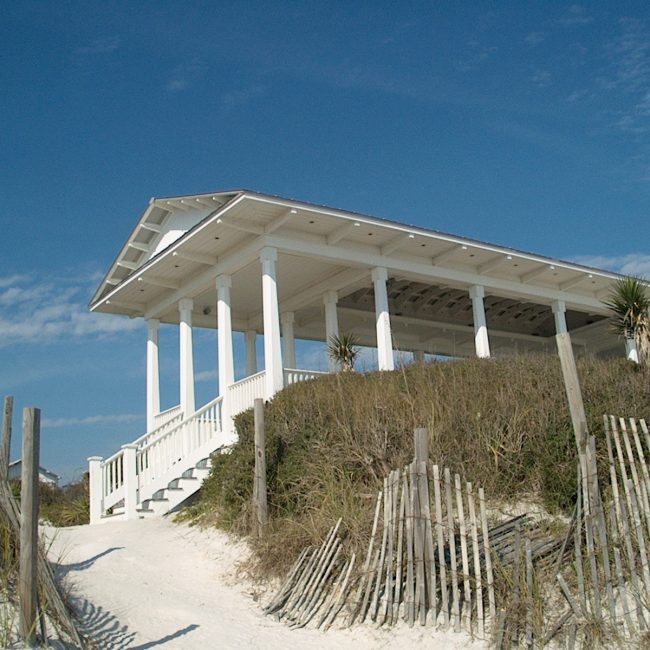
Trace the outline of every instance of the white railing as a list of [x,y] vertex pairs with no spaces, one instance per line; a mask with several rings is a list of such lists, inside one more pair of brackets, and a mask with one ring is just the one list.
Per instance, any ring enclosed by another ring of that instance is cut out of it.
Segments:
[[330,373],[324,371],[306,370],[284,368],[284,385],[287,386],[296,383],[313,379],[320,376],[325,375]]
[[154,416],[153,420],[154,422],[154,430],[166,424],[171,420],[175,420],[177,416],[181,415],[181,405],[176,405]]
[[[121,501],[125,502],[126,517],[135,516],[136,505],[149,498],[158,490],[167,487],[170,481],[178,477],[187,469],[211,453],[220,445],[226,445],[233,442],[232,422],[223,422],[223,396],[219,396],[185,419],[179,407],[174,407],[156,416],[163,421],[156,429],[143,435],[105,460],[95,456],[89,460],[91,491],[91,523],[97,523],[106,512]],[[228,389],[228,418],[232,417],[252,407],[255,399],[265,397],[265,372],[261,371],[232,384]],[[329,373],[320,371],[284,368],[284,386],[318,377]]]
[[176,464],[193,455],[197,449],[202,448],[222,431],[222,416],[221,409],[223,397],[219,396],[197,411],[189,418],[183,420],[175,426],[161,431],[156,435],[149,435],[143,442],[135,441],[138,446],[136,457],[136,463],[138,476],[139,501],[143,501],[143,489],[167,474]]
[[265,386],[265,371],[262,371],[238,381],[229,386],[228,391],[230,414],[233,417],[246,410],[253,407],[255,398],[264,398]]
[[102,462],[102,493],[103,509],[107,510],[124,498],[124,475],[123,450],[120,450]]

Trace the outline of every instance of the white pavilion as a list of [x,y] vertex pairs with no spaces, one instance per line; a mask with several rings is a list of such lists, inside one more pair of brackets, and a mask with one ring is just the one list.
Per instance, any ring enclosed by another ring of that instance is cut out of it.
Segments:
[[[209,457],[236,440],[232,417],[252,406],[255,398],[269,399],[286,385],[319,375],[313,370],[296,368],[295,340],[327,341],[338,332],[354,332],[362,345],[376,347],[379,370],[393,370],[396,351],[413,353],[414,360],[423,360],[424,354],[485,357],[528,351],[555,351],[555,334],[569,332],[576,352],[603,355],[623,354],[623,343],[607,326],[608,312],[602,302],[620,275],[401,223],[245,190],[152,199],[91,300],[90,311],[144,318],[147,330],[147,432],[109,458],[89,458],[91,490],[91,524],[113,517],[130,518],[166,513],[194,493],[209,470]],[[195,404],[192,331],[195,327],[216,329],[219,393],[206,405]],[[158,345],[160,323],[179,324],[180,390],[176,407],[160,412]],[[234,331],[245,333],[248,376],[235,382],[233,355]],[[263,337],[264,369],[256,368],[256,337]],[[628,345],[627,356],[634,358],[636,351]]]

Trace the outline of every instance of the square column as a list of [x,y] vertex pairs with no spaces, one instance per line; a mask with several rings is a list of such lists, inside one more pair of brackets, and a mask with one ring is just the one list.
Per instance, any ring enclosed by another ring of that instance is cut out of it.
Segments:
[[179,313],[180,317],[179,328],[180,352],[180,402],[181,410],[186,418],[195,412],[194,381],[193,354],[192,327],[192,319],[193,299],[183,299],[179,301]]
[[254,330],[247,330],[245,333],[246,365],[246,375],[250,376],[257,373],[257,359],[256,344],[257,332]]
[[475,338],[475,348],[477,357],[482,358],[490,358],[490,348],[487,327],[484,305],[484,296],[485,294],[483,286],[476,285],[469,288],[469,294],[472,301]]
[[[339,335],[337,308],[338,295],[337,291],[330,290],[324,294],[323,299],[325,310],[326,346],[330,345],[331,337]],[[328,366],[330,372],[337,372],[337,362],[328,355]]]
[[563,334],[568,332],[566,321],[566,306],[564,301],[553,301],[551,306],[554,317],[555,323],[556,334]]
[[296,363],[294,329],[295,316],[293,312],[284,312],[281,316],[281,330],[283,342],[283,354],[284,364],[289,368],[296,369]]
[[264,247],[260,253],[260,259],[262,266],[262,282],[263,304],[265,376],[266,388],[266,399],[271,399],[274,394],[283,388],[284,376],[282,358],[276,272],[277,250],[271,247]]
[[217,302],[217,328],[218,364],[219,395],[226,396],[228,387],[234,382],[233,344],[232,333],[231,304],[230,290],[232,285],[231,275],[221,275],[216,278]]
[[383,267],[377,267],[372,270],[372,277],[374,288],[377,339],[378,361],[379,370],[387,370],[389,371],[394,369],[394,359],[392,345],[392,340],[386,284],[388,279],[387,269]]
[[147,343],[146,366],[146,412],[147,432],[152,431],[155,427],[155,416],[160,413],[160,392],[159,369],[159,328],[160,322],[156,319],[148,319],[147,324],[148,328]]

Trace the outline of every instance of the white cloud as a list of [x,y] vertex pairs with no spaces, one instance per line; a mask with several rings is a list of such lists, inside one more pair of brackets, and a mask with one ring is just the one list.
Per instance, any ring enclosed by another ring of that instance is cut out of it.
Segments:
[[533,32],[528,34],[524,39],[525,43],[534,47],[545,41],[546,35],[544,32],[538,32]]
[[169,79],[165,85],[165,91],[172,93],[182,92],[187,89],[202,78],[205,72],[206,66],[202,60],[196,58],[191,61],[177,66],[172,71]]
[[195,382],[214,381],[218,380],[218,374],[217,370],[206,370],[204,371],[196,372],[194,376]]
[[578,4],[574,4],[569,7],[567,14],[557,21],[560,25],[567,26],[582,25],[591,23],[595,19],[587,13],[585,8]]
[[531,77],[531,81],[540,87],[546,87],[551,84],[552,80],[551,72],[541,69],[537,69]]
[[84,276],[79,280],[68,277],[41,279],[26,275],[15,275],[7,278],[0,278],[0,347],[7,347],[20,344],[37,344],[50,343],[72,337],[108,336],[140,328],[141,324],[136,320],[110,315],[89,313],[86,306],[86,298],[90,293],[90,278]]
[[119,424],[135,422],[143,419],[143,415],[133,414],[122,414],[118,415],[98,415],[79,418],[63,418],[43,419],[42,424],[43,428],[58,428],[72,426],[87,426],[109,424]]
[[79,54],[90,55],[110,53],[119,48],[121,39],[118,35],[96,39],[86,46],[78,47],[76,51]]
[[233,90],[225,93],[222,97],[222,108],[224,112],[229,113],[236,108],[247,103],[253,99],[264,94],[265,90],[264,86],[257,84],[249,87],[237,90]]
[[619,273],[626,275],[638,276],[650,278],[650,254],[630,253],[625,255],[613,256],[593,256],[585,255],[572,258],[576,263],[591,267],[604,269]]

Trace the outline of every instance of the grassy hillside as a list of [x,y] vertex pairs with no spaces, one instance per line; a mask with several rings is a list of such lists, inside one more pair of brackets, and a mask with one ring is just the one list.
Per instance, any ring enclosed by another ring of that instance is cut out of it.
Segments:
[[[412,456],[412,432],[415,427],[428,427],[432,461],[458,471],[467,480],[485,488],[489,498],[509,501],[534,495],[552,511],[571,509],[575,493],[575,445],[558,359],[551,355],[417,364],[397,371],[367,374],[345,373],[291,386],[265,406],[270,525],[264,540],[256,543],[262,570],[283,571],[305,545],[320,540],[330,525],[341,515],[348,534],[347,545],[358,548],[365,544],[370,531],[376,493],[388,472],[409,462]],[[190,509],[189,516],[245,535],[251,531],[252,518],[251,502],[254,455],[252,411],[237,417],[240,440],[231,454],[215,458],[211,475],[204,484],[199,501]],[[585,358],[578,363],[591,433],[602,435],[602,413],[650,418],[649,375],[622,360],[600,361]]]

